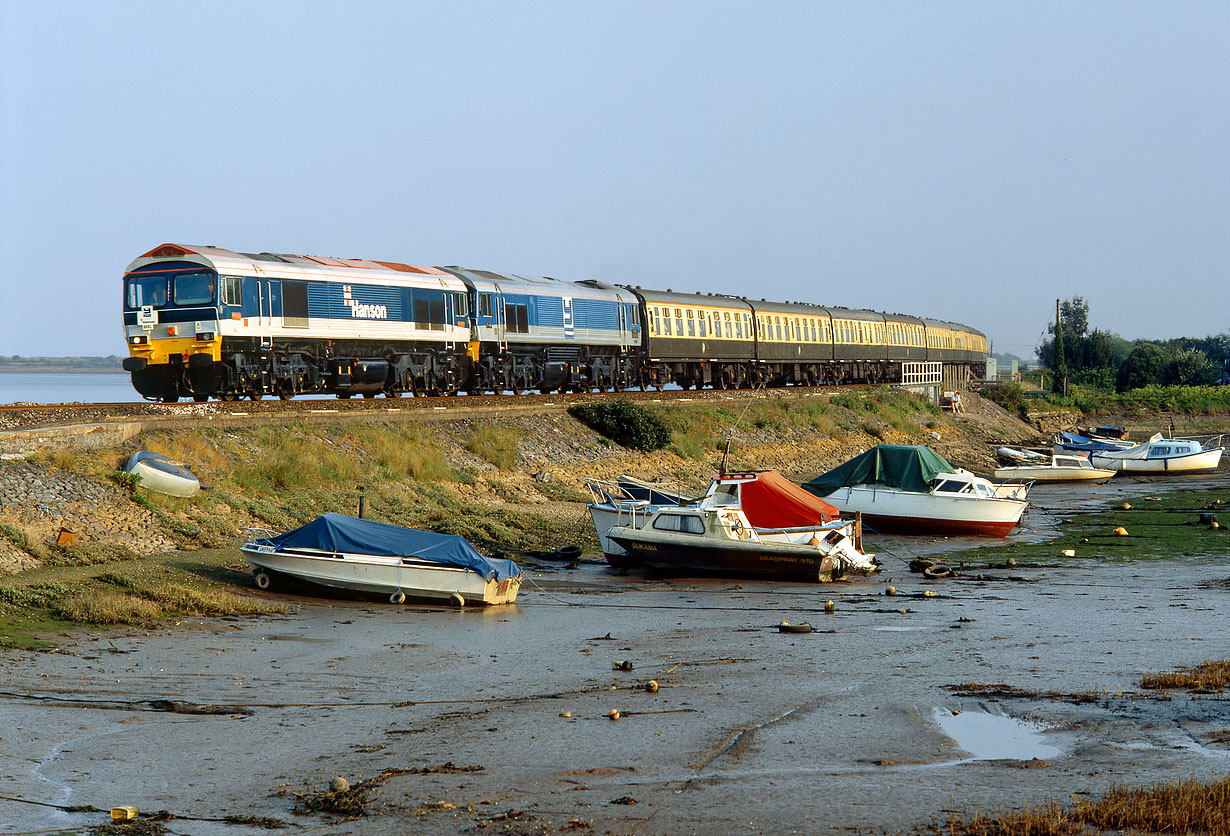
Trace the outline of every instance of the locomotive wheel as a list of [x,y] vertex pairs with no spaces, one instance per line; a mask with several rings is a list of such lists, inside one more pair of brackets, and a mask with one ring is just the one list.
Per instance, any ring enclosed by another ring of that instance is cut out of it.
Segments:
[[179,399],[179,395],[165,395],[160,398],[161,402],[166,403],[176,403]]
[[237,401],[239,397],[238,393],[231,391],[225,391],[218,394],[219,401],[226,402],[232,402]]
[[209,398],[208,394],[193,393],[193,401],[199,403],[207,402]]
[[286,381],[278,387],[277,394],[280,400],[285,401],[290,401],[296,396],[292,382]]
[[374,399],[378,393],[374,392],[364,392],[362,396],[366,399]]
[[264,395],[263,391],[258,390],[254,390],[249,393],[249,397],[251,401],[260,401]]
[[400,398],[402,395],[402,389],[398,386],[394,385],[384,390],[384,394],[386,398]]

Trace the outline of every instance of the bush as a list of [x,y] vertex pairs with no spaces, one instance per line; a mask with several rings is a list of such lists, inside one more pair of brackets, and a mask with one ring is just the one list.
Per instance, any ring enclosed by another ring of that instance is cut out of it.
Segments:
[[627,448],[645,451],[659,450],[671,441],[671,433],[665,421],[655,413],[624,398],[618,398],[607,402],[575,405],[568,409],[569,414],[600,434]]

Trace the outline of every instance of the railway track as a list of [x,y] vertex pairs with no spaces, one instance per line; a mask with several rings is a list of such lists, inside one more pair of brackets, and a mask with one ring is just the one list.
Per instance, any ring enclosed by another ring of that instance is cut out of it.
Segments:
[[276,400],[194,403],[83,403],[49,404],[20,403],[0,405],[0,431],[89,423],[125,421],[191,423],[195,421],[216,423],[220,419],[265,419],[331,416],[363,417],[475,415],[563,411],[574,404],[624,398],[640,403],[736,402],[775,397],[816,397],[875,388],[866,386],[794,387],[764,390],[675,390],[639,392],[561,394],[483,395],[446,397]]

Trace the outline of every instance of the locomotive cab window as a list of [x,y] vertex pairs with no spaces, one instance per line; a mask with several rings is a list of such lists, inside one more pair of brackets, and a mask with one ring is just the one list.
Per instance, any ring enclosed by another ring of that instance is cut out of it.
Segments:
[[455,317],[465,317],[469,315],[468,297],[463,292],[454,294]]
[[212,274],[207,272],[195,272],[176,275],[173,279],[173,299],[176,305],[185,306],[210,304],[213,300],[214,287]]
[[479,315],[483,317],[493,317],[493,295],[489,293],[481,293],[478,301]]
[[127,279],[125,299],[128,308],[135,309],[145,306],[150,306],[157,308],[163,307],[167,301],[167,287],[168,281],[165,276],[134,276]]

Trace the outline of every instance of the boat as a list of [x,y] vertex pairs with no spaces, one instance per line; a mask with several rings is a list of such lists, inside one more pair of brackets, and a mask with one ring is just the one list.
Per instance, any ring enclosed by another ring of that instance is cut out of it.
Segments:
[[[1085,455],[1100,451],[1110,451],[1126,449],[1136,446],[1139,442],[1103,437],[1093,437],[1085,436],[1075,433],[1059,432],[1053,438],[1053,453],[1064,455],[1076,454]],[[1157,433],[1148,440],[1153,441],[1163,438],[1161,433]]]
[[468,603],[489,604],[514,603],[524,574],[512,560],[485,557],[462,536],[439,534],[329,512],[304,525],[282,534],[255,537],[240,548],[254,574],[257,587],[267,590],[280,575],[338,589],[388,595],[391,603],[400,604],[408,598],[448,602],[460,608]]
[[[715,492],[722,477],[716,477],[699,497],[689,498],[685,493],[620,475],[615,482],[592,479],[583,480],[592,498],[586,508],[594,524],[601,548],[609,563],[618,568],[627,568],[626,551],[606,535],[613,526],[642,527],[650,515],[665,506],[694,506]],[[802,491],[775,471],[754,471],[755,479],[746,478],[747,474],[741,474],[733,480],[740,504],[752,525],[772,528],[809,526],[831,521],[840,516],[833,508]]]
[[122,470],[140,478],[139,487],[176,497],[191,497],[199,493],[201,487],[198,479],[185,464],[173,461],[161,454],[153,451],[144,450],[133,453]]
[[607,555],[611,564],[625,568],[641,567],[674,574],[827,582],[855,574],[871,574],[879,568],[873,556],[861,552],[859,520],[840,520],[837,510],[795,486],[774,470],[718,474],[703,497],[691,503],[650,506],[646,504],[635,520],[630,517],[598,534],[621,550]]
[[884,445],[877,446],[802,485],[804,489],[820,497],[846,515],[861,513],[866,524],[878,531],[914,534],[978,535],[1005,536],[1018,525],[1027,505],[1028,484],[995,484],[971,472],[954,466],[924,445]]
[[626,568],[626,551],[607,537],[607,532],[616,525],[632,525],[636,527],[643,525],[646,518],[660,507],[668,505],[689,505],[699,500],[687,497],[679,491],[666,489],[622,475],[615,482],[586,477],[583,481],[591,497],[586,509],[594,524],[600,546],[609,563],[619,568]]
[[1095,439],[1107,439],[1125,441],[1129,439],[1129,432],[1125,426],[1117,426],[1103,425],[1098,427],[1075,428],[1075,434],[1088,438]]
[[1027,450],[1011,448],[1002,446],[997,449],[997,456],[1003,461],[1010,463],[1037,462],[1042,462],[1047,458],[1047,454]]
[[1114,476],[1116,471],[1107,469],[1095,468],[1087,457],[1076,455],[1052,455],[1044,461],[1034,462],[998,468],[992,473],[996,479],[1009,479],[1028,480],[1038,482],[1079,482],[1094,483],[1105,482]]
[[1216,437],[1212,443],[1206,444],[1199,439],[1177,438],[1167,439],[1156,436],[1151,440],[1126,449],[1095,451],[1090,454],[1091,463],[1097,467],[1132,473],[1188,473],[1215,470],[1219,465],[1224,448],[1221,444],[1221,436]]

